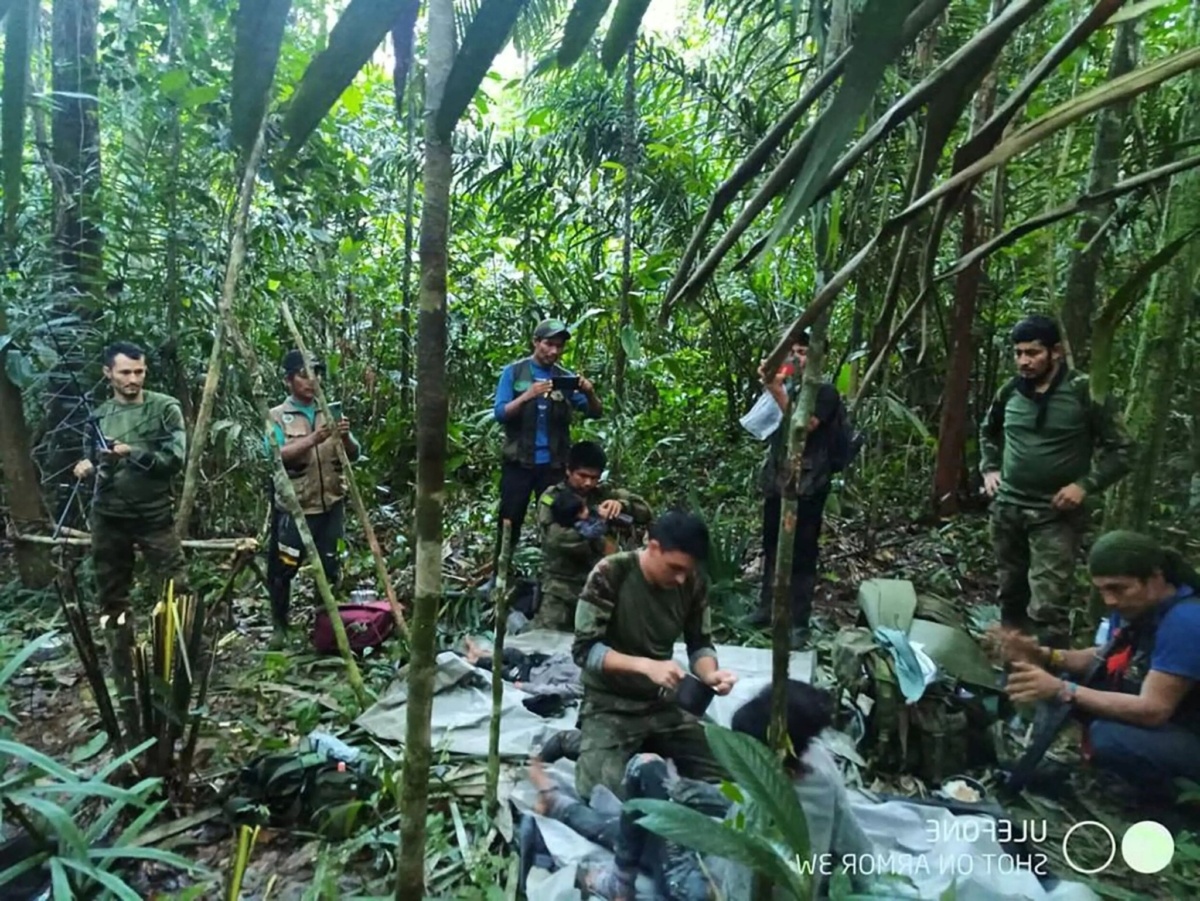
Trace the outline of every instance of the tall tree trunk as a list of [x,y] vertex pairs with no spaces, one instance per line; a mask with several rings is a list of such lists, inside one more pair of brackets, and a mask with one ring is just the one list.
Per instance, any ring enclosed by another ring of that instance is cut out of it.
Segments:
[[52,121],[52,150],[54,162],[66,180],[69,193],[55,240],[68,292],[79,298],[97,296],[101,287],[102,241],[98,203],[101,180],[100,132],[98,100],[99,82],[97,62],[97,20],[99,0],[55,0],[53,8],[53,89],[55,93],[55,110]]
[[448,410],[446,383],[446,299],[450,190],[452,174],[451,138],[439,138],[434,122],[455,57],[453,0],[429,0],[427,8],[427,68],[425,106],[426,136],[421,227],[419,248],[421,276],[417,353],[417,389],[416,584],[410,642],[409,692],[402,789],[402,820],[397,871],[396,898],[400,901],[425,897],[425,853],[429,771],[431,763],[430,726],[435,665],[436,622],[442,591],[443,512]]
[[[964,471],[964,456],[969,431],[970,379],[974,358],[974,325],[979,291],[984,273],[982,260],[978,260],[957,275],[955,282],[954,303],[949,336],[951,344],[940,416],[936,459],[932,490],[932,505],[935,516],[949,516],[958,513],[959,489]],[[980,228],[979,202],[973,187],[965,197],[960,242],[960,257],[988,239],[987,229]],[[996,99],[998,66],[994,66],[983,79],[977,94],[973,113],[974,133],[992,117]],[[1003,10],[1008,0],[993,0],[991,15],[993,21]],[[994,222],[991,227],[999,229],[1000,223]],[[995,190],[1001,189],[997,180]]]
[[[17,226],[22,184],[26,106],[34,28],[33,15],[36,10],[32,0],[20,0],[10,7],[5,23],[5,42],[3,96],[3,134],[1,144],[4,156],[4,212],[3,219],[5,266],[14,259],[19,236]],[[30,454],[30,439],[20,388],[8,377],[9,330],[6,312],[11,293],[6,279],[5,292],[0,298],[0,383],[0,420],[5,426],[0,432],[0,459],[11,520],[17,532],[32,532],[46,520],[37,472]],[[53,577],[48,548],[18,541],[14,550],[22,585],[33,588],[45,587]]]
[[[69,499],[69,468],[79,459],[80,447],[79,437],[87,432],[88,402],[82,395],[79,371],[87,353],[82,323],[94,316],[102,290],[102,237],[98,205],[101,180],[100,128],[98,103],[97,24],[99,0],[54,0],[52,16],[52,89],[56,95],[51,125],[51,153],[56,177],[62,186],[56,217],[54,239],[58,268],[55,290],[58,323],[48,326],[60,356],[47,381],[45,421],[51,435],[42,463],[43,473],[53,480],[59,498]],[[56,517],[61,514],[59,499],[52,504]],[[78,316],[74,326],[64,317]]]
[[[173,382],[173,391],[181,406],[186,425],[190,426],[196,419],[191,386],[180,355],[179,343],[182,330],[182,291],[179,258],[179,186],[183,144],[182,127],[182,105],[177,102],[172,102],[168,141],[170,146],[165,204],[166,228],[166,244],[164,258],[164,297],[167,315],[167,341],[162,355],[167,377]],[[168,27],[168,66],[173,69],[181,64],[181,40],[182,22],[188,11],[179,9],[189,0],[171,0]]]
[[[615,350],[613,391],[619,409],[624,409],[628,356],[625,345],[627,332],[631,322],[630,295],[632,288],[632,266],[634,179],[638,151],[637,138],[638,113],[636,103],[636,40],[631,42],[626,55],[622,129],[622,149],[621,153],[623,170],[622,213],[622,269],[619,299],[618,339]],[[619,468],[619,461],[615,461],[614,469]]]
[[[1181,357],[1194,304],[1197,279],[1200,274],[1200,243],[1194,242],[1181,251],[1172,264],[1153,279],[1151,298],[1144,312],[1126,410],[1129,431],[1136,443],[1136,459],[1132,473],[1119,484],[1107,511],[1106,526],[1144,529],[1148,522],[1155,496],[1155,476],[1160,462],[1182,362]],[[1161,246],[1200,226],[1200,172],[1193,169],[1172,179],[1163,218]],[[1189,100],[1182,108],[1179,147],[1200,131],[1200,75],[1191,74]]]
[[[1098,271],[1108,241],[1098,234],[1114,206],[1110,203],[1084,212],[1077,225],[1061,313],[1063,329],[1076,367],[1083,368],[1087,366]],[[1116,184],[1129,104],[1123,103],[1104,108],[1097,115],[1087,193],[1098,193]],[[1137,50],[1137,21],[1128,21],[1117,26],[1106,80],[1111,80],[1132,70]]]

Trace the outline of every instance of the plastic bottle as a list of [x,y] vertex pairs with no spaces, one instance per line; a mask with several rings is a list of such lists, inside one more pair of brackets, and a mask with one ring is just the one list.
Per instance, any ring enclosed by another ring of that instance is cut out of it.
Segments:
[[354,748],[332,735],[323,731],[315,730],[306,737],[310,751],[321,753],[331,759],[351,763],[357,762],[362,752]]

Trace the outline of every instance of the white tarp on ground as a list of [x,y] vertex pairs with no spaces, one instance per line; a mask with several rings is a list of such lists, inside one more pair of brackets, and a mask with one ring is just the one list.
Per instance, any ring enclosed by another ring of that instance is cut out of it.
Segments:
[[[444,652],[438,656],[430,738],[436,750],[482,758],[487,755],[491,710],[491,672],[476,667],[454,652]],[[544,718],[528,711],[522,704],[527,695],[506,682],[503,687],[500,746],[502,757],[525,758],[552,734],[575,726],[577,710],[573,707],[557,718]],[[740,680],[728,697],[716,698],[710,707],[710,716],[719,722],[727,723],[736,709],[770,682],[771,650],[718,645],[718,657],[721,667],[735,671]],[[383,697],[357,719],[355,724],[383,742],[403,743],[406,728],[407,672],[403,669]],[[515,636],[505,644],[520,651],[550,654],[570,651],[572,634],[535,630]],[[805,681],[811,680],[813,668],[812,652],[792,652],[790,664],[790,676]],[[676,645],[675,656],[686,667],[687,655],[683,645]]]
[[[974,829],[968,824],[992,822],[986,817],[957,817],[944,809],[896,801],[881,803],[852,790],[854,812],[877,849],[879,864],[890,854],[917,886],[920,898],[937,899],[953,881],[957,881],[957,897],[974,901],[1092,901],[1098,897],[1083,884],[1062,882],[1048,893],[1030,871],[1014,869],[1012,858],[1005,858],[989,827]],[[439,655],[430,735],[435,749],[476,758],[486,758],[491,708],[491,673],[473,666],[451,651]],[[547,847],[561,868],[552,874],[533,872],[528,883],[528,901],[572,901],[582,896],[574,886],[576,866],[582,862],[612,859],[610,853],[558,822],[535,816]],[[575,726],[576,708],[552,720],[529,712],[522,704],[526,695],[506,682],[503,688],[500,752],[504,757],[524,759],[551,734]],[[737,673],[740,680],[728,697],[715,699],[706,718],[727,726],[735,709],[770,682],[771,650],[719,645],[718,655],[721,666]],[[360,716],[355,723],[381,741],[402,744],[406,727],[407,683],[403,669],[382,699]],[[522,651],[549,654],[570,651],[571,634],[536,631],[513,636],[506,645]],[[518,809],[530,813],[536,794],[528,781],[519,778],[514,785],[503,785],[501,794],[510,798]],[[810,682],[814,664],[812,652],[792,652],[789,676]],[[559,760],[550,770],[568,784],[573,784],[573,763]],[[654,899],[645,880],[639,881],[639,899]],[[676,645],[676,659],[686,666],[684,646]]]

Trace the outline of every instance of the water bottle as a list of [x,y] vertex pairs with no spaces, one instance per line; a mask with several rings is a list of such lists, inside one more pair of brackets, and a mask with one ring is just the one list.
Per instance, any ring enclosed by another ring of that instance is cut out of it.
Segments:
[[318,730],[310,733],[307,737],[307,741],[310,751],[320,753],[333,760],[337,760],[350,764],[357,762],[361,755],[358,749],[353,748],[331,734]]

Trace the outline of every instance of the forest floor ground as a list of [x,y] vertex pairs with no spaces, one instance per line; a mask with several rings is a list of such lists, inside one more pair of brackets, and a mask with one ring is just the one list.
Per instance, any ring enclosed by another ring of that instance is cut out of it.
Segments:
[[[198,745],[192,796],[171,809],[174,820],[211,809],[213,817],[159,843],[212,868],[218,880],[230,871],[236,842],[213,806],[218,784],[257,753],[289,747],[315,727],[335,731],[349,725],[355,707],[338,659],[312,654],[302,633],[286,651],[269,651],[265,591],[248,575],[234,601],[235,628],[221,637],[208,704],[208,722]],[[964,611],[984,610],[992,603],[993,575],[982,517],[965,517],[940,529],[897,520],[871,532],[832,518],[822,551],[824,576],[816,606],[819,626],[816,637],[819,665],[827,667],[829,643],[837,628],[855,624],[858,583],[872,577],[911,579],[920,593],[940,596]],[[243,898],[291,899],[386,896],[390,891],[397,822],[387,821],[345,843],[325,843],[292,831],[264,829],[259,835],[243,887]],[[13,737],[87,774],[110,757],[96,740],[100,728],[88,682],[66,637],[55,650],[27,666],[7,685],[8,703],[17,721]],[[469,768],[458,772],[457,783],[435,800],[429,842],[431,889],[447,899],[506,898],[511,860],[480,809],[482,774]],[[1200,873],[1200,847],[1188,836],[1177,836],[1177,861],[1163,874],[1141,877],[1117,860],[1090,882],[1105,898],[1189,897]],[[1084,791],[1066,803],[1025,795],[1020,804],[1028,816],[1045,818],[1050,828],[1042,850],[1064,878],[1077,878],[1062,861],[1061,837],[1074,821],[1100,819],[1118,829],[1134,817],[1109,803],[1103,791]],[[758,558],[754,548],[742,549],[738,575],[725,584],[715,617],[720,642],[768,645],[768,635],[743,631],[737,623],[756,595]],[[53,598],[11,592],[0,616],[0,648],[63,627],[62,614]],[[447,611],[440,640],[447,647],[480,622],[481,602],[468,590]],[[458,547],[447,559],[450,586],[467,586],[479,577],[470,560],[483,558],[483,542],[452,542]],[[172,898],[187,882],[150,868],[140,876],[147,897]],[[382,693],[394,674],[397,661],[384,656],[364,661],[364,676],[371,690]],[[920,795],[928,790],[912,777],[874,781],[874,788]],[[201,897],[221,897],[216,881]],[[1107,847],[1087,852],[1103,861]],[[298,589],[301,609],[308,588]]]

